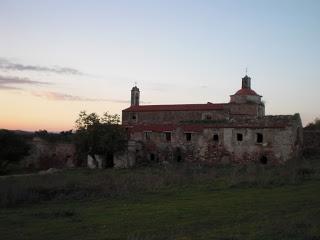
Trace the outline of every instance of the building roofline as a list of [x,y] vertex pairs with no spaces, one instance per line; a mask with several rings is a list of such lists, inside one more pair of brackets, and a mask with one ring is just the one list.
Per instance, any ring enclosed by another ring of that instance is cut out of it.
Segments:
[[217,110],[224,110],[226,105],[229,103],[207,103],[205,104],[180,104],[160,105],[148,105],[130,106],[130,107],[123,110],[121,111],[126,112],[142,112],[163,111],[196,111]]
[[212,124],[143,124],[139,125],[123,125],[123,127],[127,128],[132,132],[141,132],[145,131],[158,132],[163,132],[174,131],[178,129],[180,129],[185,132],[200,132],[204,130],[205,129],[220,129],[225,128],[248,129],[281,129],[285,128],[289,125],[287,124],[274,124],[270,125],[260,124],[247,125],[239,124],[216,124],[218,125]]

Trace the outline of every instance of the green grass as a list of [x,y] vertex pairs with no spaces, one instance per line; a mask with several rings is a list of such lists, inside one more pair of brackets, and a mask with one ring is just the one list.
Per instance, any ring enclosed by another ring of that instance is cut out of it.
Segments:
[[[80,170],[66,171],[48,176],[39,176],[1,179],[0,183],[16,187],[27,193],[31,191],[40,198],[31,200],[25,196],[10,195],[10,186],[5,191],[2,184],[2,194],[7,193],[6,201],[11,198],[13,204],[0,208],[0,239],[126,239],[130,240],[153,239],[254,239],[305,239],[313,240],[320,239],[320,181],[317,161],[306,164],[273,168],[264,168],[258,166],[236,167],[200,168],[180,167],[180,169],[163,169],[149,168],[126,170],[110,170],[94,171]],[[55,189],[50,197],[42,198],[39,192]]]

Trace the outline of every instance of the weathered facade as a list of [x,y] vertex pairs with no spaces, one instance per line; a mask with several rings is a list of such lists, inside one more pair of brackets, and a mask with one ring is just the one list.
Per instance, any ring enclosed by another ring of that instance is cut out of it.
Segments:
[[251,89],[251,77],[245,76],[242,80],[242,88],[230,97],[230,102],[216,104],[209,102],[205,104],[154,105],[139,105],[140,92],[136,85],[131,92],[131,106],[122,111],[122,123],[128,132],[129,142],[129,148],[125,155],[115,156],[115,167],[128,167],[146,160],[151,161],[176,161],[199,162],[208,164],[225,163],[238,163],[259,162],[263,164],[276,164],[283,163],[299,154],[302,147],[302,126],[299,114],[289,115],[265,116],[265,105],[261,100],[261,96]]
[[38,137],[34,137],[30,143],[31,149],[28,156],[26,156],[23,162],[27,168],[45,169],[52,168],[72,168],[77,165],[76,154],[76,149],[74,143],[64,142],[49,142]]

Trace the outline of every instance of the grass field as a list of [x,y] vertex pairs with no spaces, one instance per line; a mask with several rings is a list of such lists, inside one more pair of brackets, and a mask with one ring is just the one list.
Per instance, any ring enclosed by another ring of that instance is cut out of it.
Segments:
[[167,168],[141,168],[126,170],[100,170],[92,171],[81,169],[64,171],[50,175],[42,176],[14,177],[0,180],[0,239],[126,239],[130,240],[151,239],[288,239],[320,239],[320,183],[319,158],[311,160],[274,168],[255,165],[247,166],[223,166],[212,168],[180,165]]

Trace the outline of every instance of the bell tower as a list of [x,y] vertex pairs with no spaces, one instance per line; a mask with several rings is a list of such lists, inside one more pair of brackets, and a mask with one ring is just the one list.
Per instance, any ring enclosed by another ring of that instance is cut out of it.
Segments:
[[251,78],[249,76],[245,75],[242,79],[242,89],[251,89]]
[[134,86],[131,91],[131,106],[139,106],[140,96],[140,92],[138,87],[136,86]]

